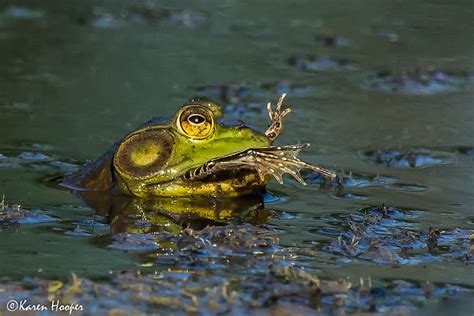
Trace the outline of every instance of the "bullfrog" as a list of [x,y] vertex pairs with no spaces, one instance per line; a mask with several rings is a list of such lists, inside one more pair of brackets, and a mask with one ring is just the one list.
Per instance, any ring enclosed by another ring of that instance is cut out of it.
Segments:
[[142,198],[199,196],[226,197],[234,197],[263,191],[266,185],[273,176],[278,182],[283,183],[283,174],[287,173],[303,185],[307,184],[299,173],[301,169],[310,169],[330,178],[334,178],[335,174],[328,170],[302,161],[297,156],[301,149],[306,148],[309,144],[274,146],[273,144],[282,131],[284,117],[291,112],[290,108],[282,108],[286,94],[282,94],[275,106],[268,102],[267,109],[270,120],[269,128],[263,133],[259,132],[240,122],[236,124],[225,123],[222,119],[223,113],[220,105],[208,98],[195,98],[190,100],[183,106],[169,120],[157,119],[149,121],[124,137],[96,161],[63,179],[61,185],[73,190],[86,191],[109,191],[119,194]]

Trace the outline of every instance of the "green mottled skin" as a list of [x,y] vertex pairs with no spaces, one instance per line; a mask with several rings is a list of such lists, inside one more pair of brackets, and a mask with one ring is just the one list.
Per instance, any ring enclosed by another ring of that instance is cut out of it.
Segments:
[[[268,146],[272,143],[265,135],[243,125],[233,126],[224,125],[218,122],[218,118],[222,116],[220,106],[212,102],[201,100],[189,103],[205,108],[211,115],[214,122],[214,129],[208,136],[202,139],[197,139],[184,134],[179,127],[179,116],[186,106],[180,109],[173,118],[164,123],[150,123],[129,134],[93,164],[66,178],[62,184],[67,187],[77,190],[90,191],[113,190],[117,192],[139,197],[204,195],[217,196],[221,194],[228,196],[234,196],[253,192],[264,187],[269,178],[260,179],[255,171],[247,170],[234,175],[230,173],[227,178],[209,179],[202,181],[188,181],[182,177],[185,172],[199,167],[212,159],[221,157],[251,148]],[[145,166],[141,169],[140,175],[122,172],[118,163],[119,155],[124,155],[119,149],[122,143],[131,136],[155,130],[159,130],[170,137],[173,141],[169,147],[169,156],[158,169]]]

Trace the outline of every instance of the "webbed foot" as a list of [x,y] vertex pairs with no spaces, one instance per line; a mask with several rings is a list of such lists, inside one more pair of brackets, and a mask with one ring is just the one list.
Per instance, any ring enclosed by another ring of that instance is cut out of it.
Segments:
[[291,112],[291,108],[287,108],[282,111],[281,109],[285,98],[287,93],[283,93],[280,97],[277,103],[275,111],[272,110],[271,102],[267,103],[267,108],[268,114],[271,120],[270,125],[265,132],[265,134],[270,140],[273,143],[277,137],[281,134],[283,126],[283,118]]

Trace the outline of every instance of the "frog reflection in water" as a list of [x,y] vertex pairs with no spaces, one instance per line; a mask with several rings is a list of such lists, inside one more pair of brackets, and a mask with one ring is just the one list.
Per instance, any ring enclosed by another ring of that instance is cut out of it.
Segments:
[[112,208],[104,201],[105,193],[117,197],[130,196],[135,208],[152,207],[150,203],[144,203],[143,200],[161,198],[161,205],[170,198],[191,198],[195,200],[201,197],[220,199],[227,199],[245,195],[261,195],[272,176],[279,182],[283,183],[283,174],[288,173],[303,185],[307,184],[298,172],[302,169],[310,169],[320,173],[325,177],[334,178],[335,174],[326,169],[308,164],[297,158],[298,152],[309,145],[271,146],[282,130],[282,120],[290,112],[290,108],[282,109],[285,93],[280,98],[274,110],[269,102],[267,107],[271,122],[265,133],[258,132],[242,124],[231,125],[221,122],[222,112],[220,106],[211,100],[203,98],[192,99],[168,121],[154,119],[126,136],[95,162],[64,179],[61,184],[82,197],[91,207]]

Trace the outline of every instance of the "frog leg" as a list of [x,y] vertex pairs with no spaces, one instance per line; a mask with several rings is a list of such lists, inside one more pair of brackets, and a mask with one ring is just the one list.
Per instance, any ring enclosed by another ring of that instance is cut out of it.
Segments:
[[334,172],[318,166],[314,166],[299,159],[297,156],[300,150],[309,146],[309,144],[303,144],[299,145],[283,146],[274,147],[250,149],[246,154],[241,157],[240,162],[254,167],[262,180],[268,175],[272,176],[281,184],[283,184],[283,176],[286,172],[289,174],[302,185],[306,185],[306,183],[299,173],[303,169],[309,169],[317,172],[328,178],[333,179],[336,177]]
[[256,170],[262,182],[269,175],[273,176],[279,183],[283,183],[283,174],[288,173],[300,183],[305,186],[306,183],[299,173],[301,169],[309,169],[317,172],[331,179],[335,178],[336,174],[331,171],[321,167],[312,165],[300,160],[297,156],[300,150],[309,146],[309,144],[272,147],[254,148],[226,156],[211,160],[203,165],[191,171],[189,171],[183,176],[187,180],[201,180],[211,175],[220,171],[232,170],[236,168],[246,168]]
[[287,108],[282,111],[281,110],[284,100],[286,96],[286,93],[283,93],[280,97],[277,103],[275,111],[271,110],[273,109],[270,101],[267,105],[267,110],[271,121],[269,126],[267,130],[266,129],[265,134],[270,140],[272,144],[280,134],[282,130],[283,126],[283,118],[291,112],[291,108]]

